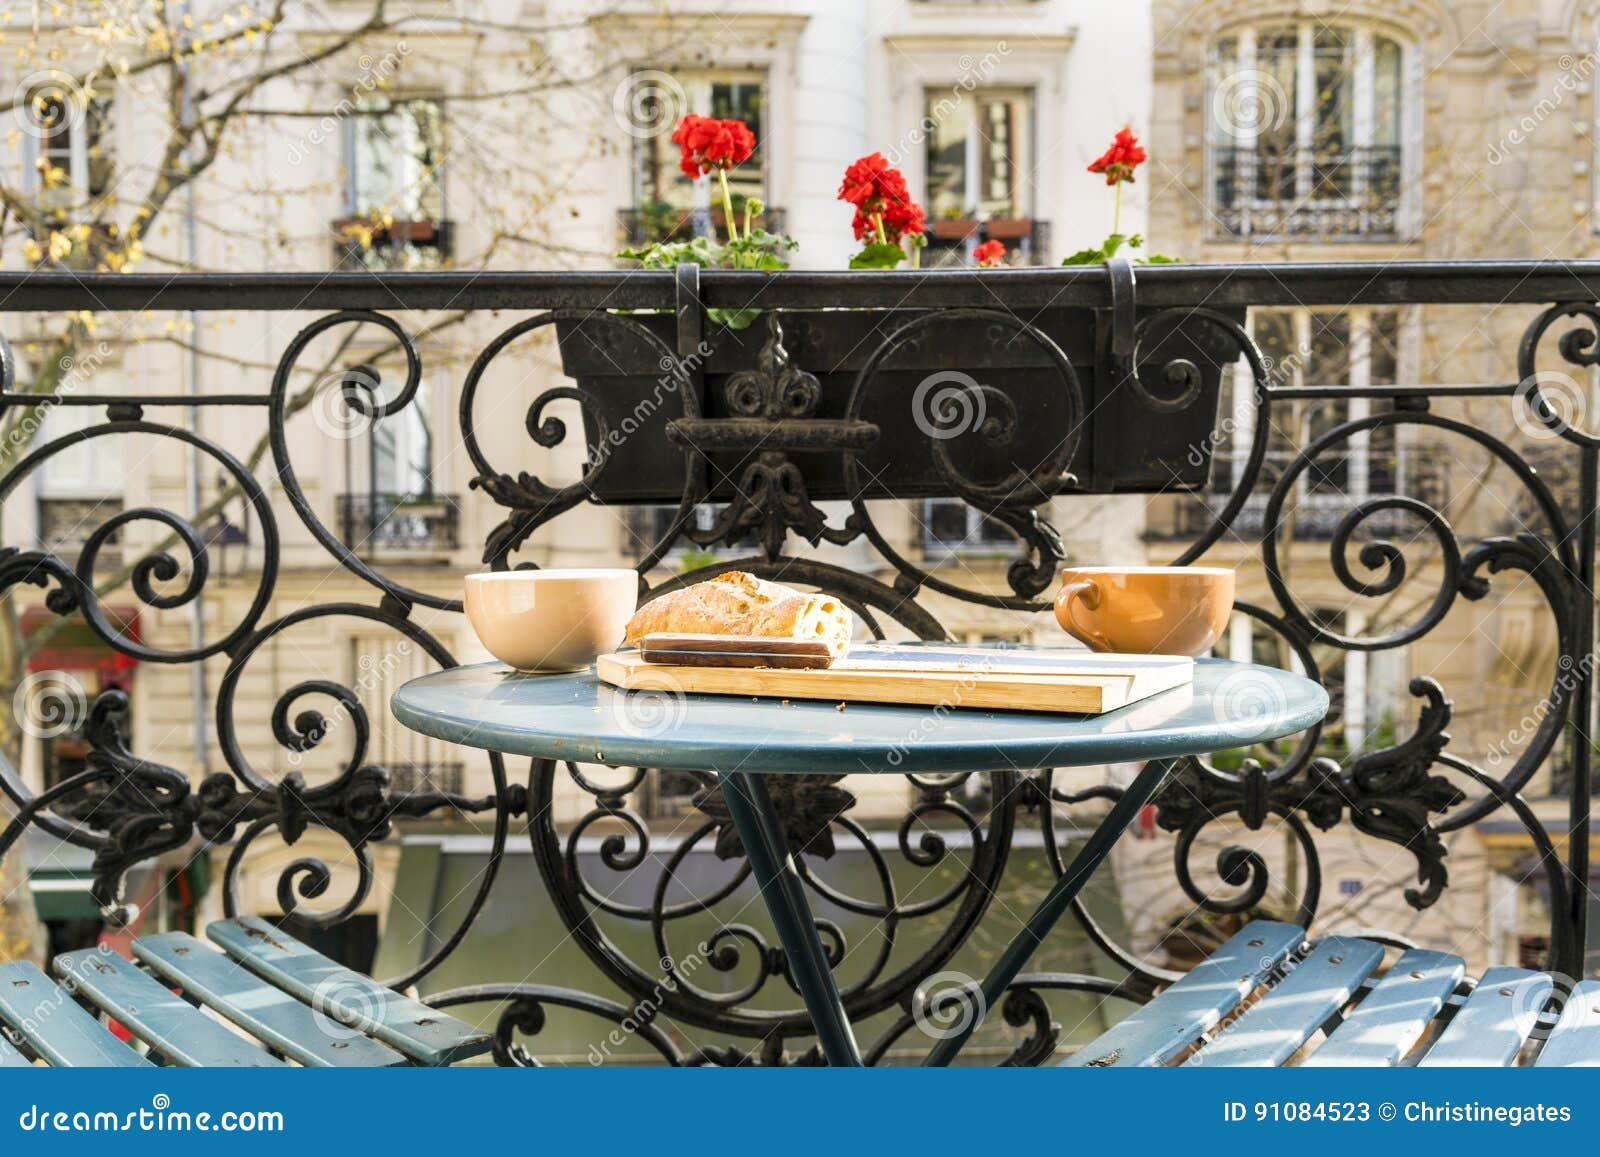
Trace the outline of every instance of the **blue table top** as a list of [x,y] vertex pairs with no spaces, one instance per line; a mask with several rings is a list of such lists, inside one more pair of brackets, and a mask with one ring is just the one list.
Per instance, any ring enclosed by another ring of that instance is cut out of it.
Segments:
[[713,771],[812,773],[988,771],[1096,764],[1205,753],[1248,745],[1301,731],[1321,719],[1329,706],[1326,691],[1313,681],[1273,667],[1200,659],[1194,682],[1097,717],[852,703],[841,710],[832,702],[618,691],[585,672],[539,675],[521,674],[497,662],[456,668],[410,680],[391,699],[394,714],[405,726],[441,740],[512,754],[613,765]]

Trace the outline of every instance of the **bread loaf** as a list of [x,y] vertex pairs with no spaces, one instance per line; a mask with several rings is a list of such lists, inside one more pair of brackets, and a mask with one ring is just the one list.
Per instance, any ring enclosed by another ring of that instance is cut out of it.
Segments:
[[806,593],[735,570],[662,596],[642,606],[626,626],[625,642],[636,647],[645,635],[666,632],[818,639],[826,643],[834,658],[846,653],[854,629],[850,611],[834,596]]

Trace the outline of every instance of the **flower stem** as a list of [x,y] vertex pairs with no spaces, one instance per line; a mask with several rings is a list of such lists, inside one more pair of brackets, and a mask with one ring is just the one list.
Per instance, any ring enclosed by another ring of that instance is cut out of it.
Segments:
[[1116,234],[1120,232],[1121,181],[1117,181],[1114,186],[1114,202],[1113,225],[1112,233]]
[[739,240],[737,221],[733,210],[730,192],[726,178],[726,170],[719,167],[718,173],[725,216],[725,220],[730,242]]
[[874,226],[877,239],[880,244],[887,244],[887,238],[881,214],[873,214],[872,219]]

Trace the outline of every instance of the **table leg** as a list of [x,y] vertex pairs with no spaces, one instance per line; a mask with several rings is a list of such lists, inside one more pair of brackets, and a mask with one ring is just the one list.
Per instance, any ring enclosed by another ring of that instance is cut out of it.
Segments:
[[795,870],[779,819],[766,784],[759,774],[719,773],[719,782],[731,817],[739,833],[764,900],[774,922],[790,970],[812,1019],[821,1048],[831,1066],[860,1066],[863,1059],[847,1017],[800,878]]
[[988,1011],[996,1003],[1082,889],[1142,806],[1149,802],[1177,761],[1154,760],[1147,762],[1084,845],[1015,938],[1008,945],[981,985],[981,1002],[974,1016],[964,1017],[962,1029],[938,1040],[923,1063],[927,1066],[948,1066]]

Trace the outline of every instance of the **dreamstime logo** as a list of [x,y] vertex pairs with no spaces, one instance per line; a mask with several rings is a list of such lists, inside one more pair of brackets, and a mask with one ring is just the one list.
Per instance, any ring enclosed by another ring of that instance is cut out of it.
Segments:
[[23,133],[38,139],[70,133],[80,125],[87,111],[89,100],[88,94],[75,78],[62,70],[50,69],[29,74],[18,83],[13,92],[13,116]]
[[919,1030],[932,1039],[941,1039],[964,1034],[983,1021],[988,1010],[978,981],[970,975],[957,971],[944,971],[931,976],[920,985],[913,997],[912,1012],[914,1022]]
[[1514,424],[1523,434],[1534,440],[1548,440],[1562,436],[1569,430],[1583,427],[1588,403],[1587,390],[1574,376],[1556,371],[1539,371],[1522,380],[1517,386],[1512,402]]
[[1211,112],[1213,124],[1231,137],[1250,136],[1278,131],[1287,123],[1291,113],[1291,103],[1282,85],[1271,73],[1256,69],[1243,69],[1222,77],[1213,91]]
[[13,718],[23,732],[34,738],[51,739],[77,731],[88,716],[88,698],[85,689],[75,676],[65,671],[39,671],[29,675],[19,683],[13,697]]
[[928,437],[938,440],[947,440],[959,437],[982,426],[986,417],[986,402],[983,387],[971,376],[960,371],[946,370],[929,375],[916,387],[912,399],[913,418],[918,430]]
[[614,120],[621,129],[635,139],[650,139],[671,131],[687,108],[687,96],[680,82],[671,74],[657,70],[643,70],[631,74],[614,89],[612,103]]
[[668,676],[662,676],[664,685],[627,691],[616,691],[611,698],[611,709],[614,721],[621,731],[633,738],[652,738],[673,730],[683,722],[687,709],[687,697],[681,686]]
[[1234,725],[1250,726],[1264,724],[1288,711],[1287,695],[1279,681],[1257,670],[1248,668],[1233,673],[1224,678],[1212,700],[1214,719]]
[[314,386],[310,407],[315,424],[324,435],[339,440],[349,440],[367,436],[379,420],[381,401],[378,393],[381,381],[378,371],[372,366],[363,364],[337,371],[326,376]]
[[1560,972],[1553,972],[1547,975],[1552,984],[1548,987],[1543,983],[1544,977],[1536,974],[1508,980],[1492,987],[1492,991],[1502,1000],[1510,1001],[1510,1017],[1523,1039],[1546,1042],[1557,1023],[1557,1017],[1545,1011],[1553,995],[1560,1010],[1560,1020],[1566,1027],[1575,1028],[1600,1024],[1600,1001],[1591,993],[1587,995],[1579,989],[1579,981]]
[[383,1001],[380,994],[345,977],[333,976],[320,982],[313,991],[310,1003],[314,1020],[320,1031],[332,1040],[345,1040],[360,1036],[368,1036],[379,1025]]

